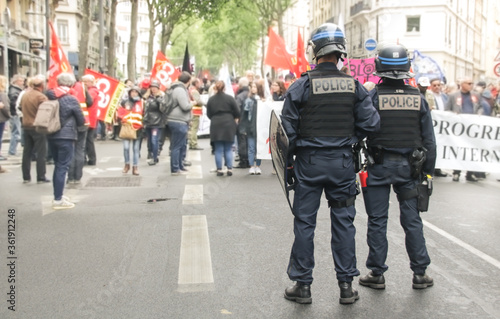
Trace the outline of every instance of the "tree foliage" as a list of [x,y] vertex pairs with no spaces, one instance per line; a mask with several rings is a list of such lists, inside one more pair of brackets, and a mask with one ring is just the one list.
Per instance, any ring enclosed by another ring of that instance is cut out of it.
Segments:
[[162,27],[160,46],[161,51],[165,51],[175,27],[184,23],[189,23],[190,20],[203,19],[210,20],[216,18],[223,7],[230,0],[191,0],[187,1],[179,0],[158,0],[154,4],[157,14],[156,16]]

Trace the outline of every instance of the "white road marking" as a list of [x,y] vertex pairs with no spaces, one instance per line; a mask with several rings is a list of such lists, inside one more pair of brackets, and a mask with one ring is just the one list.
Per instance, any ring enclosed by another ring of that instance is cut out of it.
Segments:
[[188,179],[202,179],[203,177],[202,170],[202,166],[200,165],[191,165],[193,166],[189,167],[189,171],[186,177]]
[[203,185],[185,185],[185,188],[183,198],[183,205],[198,204],[203,204]]
[[[214,283],[212,268],[211,256],[208,229],[207,221],[205,215],[188,215],[182,217],[182,226],[181,245],[179,266],[178,281],[178,285],[195,285],[196,290],[213,290],[212,285],[205,285]],[[189,287],[184,286],[180,286],[179,289],[185,291],[189,291]]]
[[457,238],[443,230],[432,224],[428,222],[423,220],[423,224],[434,231],[465,249],[477,256],[481,258],[492,265],[500,269],[500,262],[494,258],[484,253],[470,245]]
[[189,160],[194,161],[201,161],[201,152],[198,150],[191,150],[187,152],[189,153],[188,154]]

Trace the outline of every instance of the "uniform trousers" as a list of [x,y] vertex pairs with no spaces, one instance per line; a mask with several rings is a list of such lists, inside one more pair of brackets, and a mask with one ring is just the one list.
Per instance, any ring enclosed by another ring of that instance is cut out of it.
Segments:
[[[295,190],[293,207],[295,239],[292,248],[287,272],[291,280],[310,285],[313,281],[312,273],[315,264],[314,255],[314,235],[316,224],[316,219],[323,191],[328,201],[341,202],[356,196],[357,192],[351,147],[338,149],[304,148],[299,148],[296,153],[294,169],[297,180],[297,184]],[[352,276],[359,276],[359,271],[356,267],[355,242],[356,229],[353,223],[356,212],[355,208],[352,204],[346,207],[330,207],[331,231],[331,249],[338,281],[352,282]]]
[[[397,195],[414,189],[419,182],[411,177],[411,168],[407,158],[401,155],[393,155],[385,156],[382,164],[376,164],[368,168],[367,187],[363,188],[365,206],[368,216],[367,242],[369,247],[369,254],[366,263],[367,268],[371,270],[374,275],[381,275],[389,268],[385,263],[387,258],[388,246],[387,235],[386,237],[391,184]],[[430,259],[426,247],[423,231],[423,225],[417,207],[417,198],[399,201],[400,217],[400,223],[404,230],[406,250],[410,260],[410,267],[415,274],[424,274],[427,267],[430,263]]]

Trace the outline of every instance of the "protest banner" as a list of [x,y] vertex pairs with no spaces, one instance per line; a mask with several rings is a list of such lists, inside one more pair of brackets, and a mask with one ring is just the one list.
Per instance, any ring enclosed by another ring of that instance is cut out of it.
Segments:
[[485,172],[496,173],[500,172],[500,118],[491,117],[471,114],[457,114],[452,112],[432,110],[432,115],[437,147],[437,154],[436,167],[443,169],[450,169]]
[[376,84],[379,82],[380,78],[372,74],[376,71],[375,66],[374,58],[369,58],[367,59],[349,59],[349,63],[351,75],[356,79],[362,84],[368,81],[374,82]]

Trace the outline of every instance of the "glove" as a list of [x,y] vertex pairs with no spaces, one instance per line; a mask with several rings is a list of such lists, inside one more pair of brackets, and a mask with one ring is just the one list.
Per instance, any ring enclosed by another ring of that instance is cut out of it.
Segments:
[[287,167],[287,183],[290,185],[294,185],[295,181],[296,183],[296,178],[293,166],[289,166],[291,167]]

